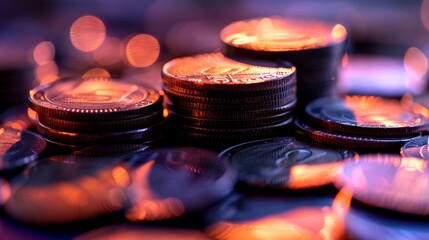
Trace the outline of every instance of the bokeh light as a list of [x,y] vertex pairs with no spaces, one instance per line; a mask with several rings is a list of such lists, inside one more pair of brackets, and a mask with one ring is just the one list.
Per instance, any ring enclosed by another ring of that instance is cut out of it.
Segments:
[[95,50],[100,47],[103,43],[105,39],[106,35],[106,31],[104,23],[98,18],[94,16],[87,15],[79,18],[73,23],[70,29],[70,39],[74,47],[79,50],[83,52],[90,52]]
[[39,65],[44,65],[53,61],[55,54],[55,48],[52,42],[48,41],[43,41],[38,44],[34,47],[33,54],[33,58],[36,64]]
[[147,67],[153,64],[158,58],[160,54],[160,45],[157,39],[151,35],[145,34],[138,34],[131,38],[127,43],[125,49],[125,55],[128,63],[134,67]]
[[425,27],[428,32],[429,30],[429,0],[423,0],[420,11],[420,15],[423,26]]
[[425,54],[419,49],[415,47],[410,47],[406,52],[404,58],[404,67],[409,79],[409,84],[417,85],[419,87],[423,86],[422,85],[421,81],[422,82],[427,74],[428,70],[428,60]]

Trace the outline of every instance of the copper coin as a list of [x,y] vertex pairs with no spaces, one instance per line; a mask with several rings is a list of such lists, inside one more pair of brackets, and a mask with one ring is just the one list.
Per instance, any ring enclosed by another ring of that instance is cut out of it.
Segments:
[[39,86],[30,91],[29,98],[29,106],[40,115],[45,115],[55,118],[71,120],[95,120],[118,119],[130,118],[150,114],[161,109],[162,99],[158,92],[153,89],[129,83],[123,80],[100,77],[95,77],[91,78],[81,78],[62,80],[48,84]]

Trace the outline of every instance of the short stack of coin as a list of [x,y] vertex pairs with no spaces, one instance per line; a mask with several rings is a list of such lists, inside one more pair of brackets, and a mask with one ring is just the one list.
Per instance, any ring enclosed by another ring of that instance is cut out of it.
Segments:
[[293,118],[292,112],[296,103],[296,85],[295,68],[290,65],[286,67],[265,67],[258,65],[247,64],[242,61],[236,61],[226,57],[220,53],[212,53],[174,59],[164,65],[162,70],[163,84],[163,89],[168,100],[166,105],[170,112],[170,117],[179,135],[183,137],[205,145],[224,146],[233,144],[252,139],[270,136],[281,131]]
[[342,25],[316,20],[306,20],[290,19],[279,17],[272,17],[270,18],[260,18],[243,21],[234,22],[224,28],[221,32],[220,36],[223,43],[223,52],[228,56],[234,56],[280,60],[286,60],[296,66],[297,70],[297,83],[299,107],[304,107],[306,103],[314,99],[333,95],[335,92],[337,72],[338,68],[346,49],[347,31]]
[[30,91],[29,100],[29,107],[38,114],[38,130],[49,142],[69,146],[81,146],[96,145],[108,143],[143,143],[155,141],[161,137],[164,122],[162,102],[163,98],[158,92],[150,88],[129,83],[125,80],[106,77],[89,77],[87,78],[65,79],[49,84],[41,85]]
[[306,116],[296,120],[295,123],[299,132],[315,141],[328,144],[363,149],[370,149],[380,151],[397,149],[407,142],[418,137],[421,134],[429,131],[429,109],[415,103],[409,101],[368,96],[347,96],[343,99],[337,98],[321,98],[313,101],[308,104],[305,109]]

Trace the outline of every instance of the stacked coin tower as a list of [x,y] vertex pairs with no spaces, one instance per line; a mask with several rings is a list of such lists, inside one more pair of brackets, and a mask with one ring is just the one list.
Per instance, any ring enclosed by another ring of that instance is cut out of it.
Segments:
[[223,146],[257,138],[266,137],[277,133],[293,120],[292,111],[296,102],[296,83],[295,70],[294,66],[284,67],[264,67],[245,63],[228,58],[219,52],[175,59],[165,64],[162,69],[163,89],[168,100],[166,105],[170,112],[171,119],[179,135],[203,144]]
[[162,98],[157,91],[153,89],[129,83],[123,80],[106,77],[91,77],[61,80],[50,84],[41,85],[30,91],[29,100],[29,106],[38,114],[38,131],[50,142],[70,146],[80,146],[110,143],[136,142],[141,143],[154,141],[161,137],[164,119],[163,115]]
[[367,96],[349,96],[344,99],[328,98],[321,98],[313,101],[308,104],[305,109],[305,116],[296,120],[295,123],[299,132],[315,141],[333,145],[339,145],[364,150],[381,150],[396,149],[404,144],[429,130],[429,109],[415,103],[411,102]]
[[282,60],[290,61],[297,69],[297,82],[299,106],[304,107],[306,103],[317,98],[330,96],[335,93],[336,81],[338,67],[346,50],[347,42],[347,31],[342,25],[316,20],[318,21],[290,19],[279,17],[274,17],[270,18],[263,18],[234,22],[224,28],[221,32],[220,36],[223,43],[223,52],[228,56],[233,56]]

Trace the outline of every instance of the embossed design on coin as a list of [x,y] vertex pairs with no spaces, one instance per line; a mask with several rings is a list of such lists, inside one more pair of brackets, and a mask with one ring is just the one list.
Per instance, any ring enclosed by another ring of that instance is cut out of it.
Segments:
[[289,137],[291,138],[277,138],[253,141],[237,145],[230,148],[221,153],[221,156],[227,157],[231,162],[232,166],[238,169],[240,180],[248,184],[261,187],[300,189],[323,186],[329,184],[339,168],[339,163],[342,159],[354,156],[356,154],[354,151],[345,149],[334,149],[302,139]]

